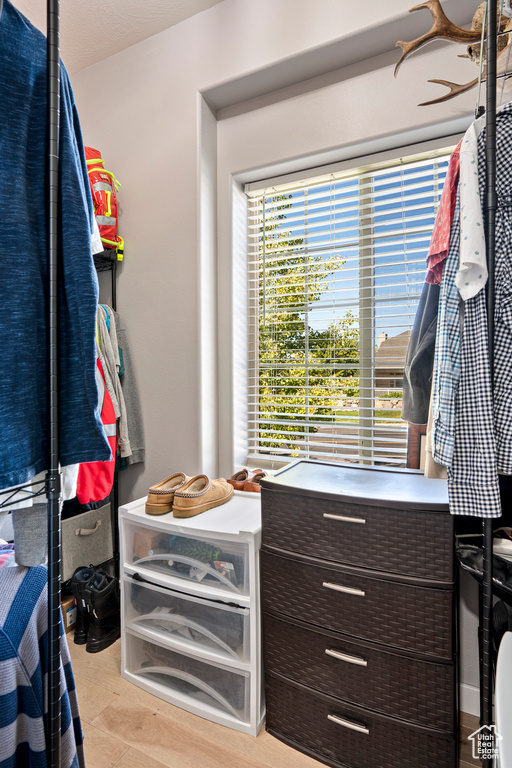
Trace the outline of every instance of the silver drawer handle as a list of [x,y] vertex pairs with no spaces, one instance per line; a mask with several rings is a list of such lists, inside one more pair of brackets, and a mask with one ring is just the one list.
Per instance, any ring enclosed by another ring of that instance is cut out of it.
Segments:
[[365,591],[359,589],[347,587],[327,582],[323,582],[323,586],[327,588],[345,593],[352,595],[361,596],[365,596]]
[[369,735],[370,732],[368,728],[352,722],[345,720],[334,715],[328,714],[327,718],[333,722],[349,729],[353,730]]
[[324,518],[336,520],[344,522],[349,522],[353,523],[364,524],[366,523],[366,519],[346,516],[338,515],[327,513],[323,513]]
[[351,663],[357,665],[364,666],[366,667],[368,663],[365,659],[358,657],[351,656],[331,649],[325,649],[325,654],[329,655],[337,659]]

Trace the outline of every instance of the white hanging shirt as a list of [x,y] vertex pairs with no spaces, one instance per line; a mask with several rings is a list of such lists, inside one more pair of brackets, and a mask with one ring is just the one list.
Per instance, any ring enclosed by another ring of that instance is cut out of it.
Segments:
[[485,235],[479,188],[478,173],[478,151],[477,142],[480,134],[485,125],[485,115],[472,122],[463,139],[460,151],[460,178],[459,182],[460,198],[460,218],[461,228],[459,266],[455,279],[455,283],[459,291],[461,297],[464,301],[476,295],[486,283],[488,275],[486,260]]

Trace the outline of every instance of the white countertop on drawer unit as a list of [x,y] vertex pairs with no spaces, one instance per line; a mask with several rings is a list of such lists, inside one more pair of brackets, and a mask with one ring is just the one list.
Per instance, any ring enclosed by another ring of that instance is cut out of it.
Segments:
[[119,507],[120,518],[126,519],[148,527],[154,527],[160,530],[168,525],[170,530],[176,533],[186,535],[202,535],[206,537],[219,536],[229,540],[241,539],[247,541],[253,539],[257,550],[260,546],[261,540],[261,494],[235,491],[232,498],[226,503],[189,518],[174,518],[172,512],[162,515],[148,515],[145,511],[146,497]]

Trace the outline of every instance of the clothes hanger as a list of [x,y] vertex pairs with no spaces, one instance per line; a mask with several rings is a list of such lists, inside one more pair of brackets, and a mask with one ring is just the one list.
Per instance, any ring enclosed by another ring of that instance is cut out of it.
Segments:
[[[512,48],[512,42],[508,47],[507,57],[505,69],[505,73],[501,75],[502,81],[501,90],[499,100],[499,105],[503,104],[503,98],[504,94],[505,84],[507,80],[510,76],[510,72],[509,67]],[[502,3],[500,7],[500,13],[509,18],[512,18],[512,0],[502,0]]]
[[[480,52],[481,50],[480,58],[477,93],[475,108],[475,119],[477,119],[485,113],[485,107],[480,104],[481,89],[483,76],[483,66],[484,58],[483,53],[487,19],[487,3],[484,7],[484,14],[482,24],[482,31],[480,43]],[[501,14],[500,19],[501,21]]]
[[[498,106],[502,106],[504,102],[503,99],[506,81],[511,78],[512,73],[509,68],[512,49],[512,41],[508,46],[507,56],[505,70],[502,74],[497,74],[496,79],[501,81],[501,89],[498,102]],[[483,79],[485,79],[484,68],[484,56],[481,55],[480,60],[478,82],[478,88],[475,109],[475,118],[481,117],[485,112],[485,107],[480,104],[481,87]],[[499,7],[498,28],[501,28],[502,15],[512,19],[512,0],[502,0]],[[481,50],[483,53],[484,35],[486,27],[487,5],[486,3],[484,10],[483,24],[482,25]],[[511,35],[511,33],[501,32],[498,36],[505,34]]]

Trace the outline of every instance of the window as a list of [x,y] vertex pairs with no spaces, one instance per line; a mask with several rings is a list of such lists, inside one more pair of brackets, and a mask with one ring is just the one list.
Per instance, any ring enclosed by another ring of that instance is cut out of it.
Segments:
[[400,418],[405,355],[425,275],[425,259],[447,169],[450,149],[357,168],[302,181],[256,189],[253,183],[248,189],[250,346],[248,459],[255,460],[300,457],[404,466],[406,461],[407,425]]

